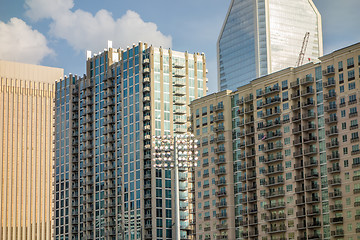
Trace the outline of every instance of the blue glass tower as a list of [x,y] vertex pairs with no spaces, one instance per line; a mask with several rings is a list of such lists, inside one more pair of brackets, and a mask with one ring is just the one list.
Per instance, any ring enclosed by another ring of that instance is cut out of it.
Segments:
[[[56,154],[56,177],[55,211],[60,213],[55,216],[55,239],[173,239],[173,190],[174,173],[170,170],[152,168],[153,146],[151,140],[152,135],[164,135],[185,134],[190,124],[187,120],[190,111],[188,105],[190,101],[206,94],[206,71],[205,56],[201,54],[190,54],[160,49],[141,43],[125,50],[111,48],[87,59],[87,74],[81,78],[70,76],[56,84]],[[190,222],[194,217],[193,194],[189,189],[192,185],[190,172],[179,172],[181,221],[180,225],[182,238],[187,239],[191,237],[192,229]],[[67,151],[67,165],[62,165],[62,151]]]

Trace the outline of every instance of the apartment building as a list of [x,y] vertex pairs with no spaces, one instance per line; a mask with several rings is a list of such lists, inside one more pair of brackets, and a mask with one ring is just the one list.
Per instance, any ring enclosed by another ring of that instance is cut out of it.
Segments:
[[63,76],[63,69],[0,60],[0,239],[5,240],[15,239],[34,240],[52,240],[52,220],[53,214],[52,210],[53,172],[53,112],[55,92],[55,81]]
[[154,47],[143,43],[124,49],[114,49],[110,44],[107,50],[98,55],[88,56],[86,75],[82,77],[70,76],[56,84],[56,135],[55,211],[55,239],[174,239],[174,228],[179,227],[181,239],[194,239],[193,225],[189,224],[194,220],[194,193],[192,171],[179,170],[180,226],[175,226],[174,179],[174,172],[169,169],[156,169],[152,162],[154,150],[152,136],[187,134],[189,125],[186,117],[191,113],[188,105],[191,101],[206,94],[206,60],[203,54],[192,54]]
[[224,92],[215,93],[194,101],[191,103],[192,119],[194,134],[199,137],[199,152],[201,159],[194,173],[196,196],[195,194],[196,212],[197,215],[195,220],[197,239],[226,239],[235,239],[235,217],[233,168],[232,157],[232,136],[231,109],[225,106],[231,106],[231,91],[222,91]]
[[[231,126],[232,136],[231,144],[225,141],[221,154],[226,156],[222,164],[233,172],[226,172],[226,177],[233,180],[234,187],[233,191],[235,195],[225,195],[227,201],[234,197],[235,218],[226,218],[229,227],[234,222],[236,238],[232,237],[232,229],[220,229],[215,233],[212,227],[220,223],[218,218],[205,219],[204,216],[222,214],[223,208],[197,209],[196,220],[197,239],[295,239],[299,240],[314,239],[360,239],[360,159],[358,117],[360,86],[360,42],[322,57],[319,63],[311,63],[295,68],[289,68],[254,80],[233,92],[225,91],[195,100],[191,103],[192,131],[202,144],[199,149],[200,161],[195,170],[196,205],[204,203],[205,181],[203,174],[208,171],[208,159],[214,156],[210,166],[223,166],[217,164],[216,157],[220,148],[217,140],[207,143],[204,139],[218,139],[220,130],[231,131],[225,126]],[[209,115],[209,132],[204,135],[204,116]],[[216,184],[210,182],[209,189],[216,188]],[[228,215],[233,211],[230,205],[226,210]],[[221,175],[216,176],[214,182],[220,181]],[[204,223],[211,228],[204,229]]]

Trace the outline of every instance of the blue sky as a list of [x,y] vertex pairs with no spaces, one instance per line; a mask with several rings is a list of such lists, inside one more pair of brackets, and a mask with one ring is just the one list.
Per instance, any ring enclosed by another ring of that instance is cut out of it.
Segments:
[[[66,73],[73,73],[81,75],[85,73],[85,50],[91,50],[95,53],[100,51],[107,47],[107,40],[113,40],[113,46],[123,48],[139,41],[152,43],[157,46],[170,47],[177,51],[202,52],[206,54],[209,73],[209,92],[217,91],[216,56],[216,41],[228,8],[230,0],[183,0],[179,1],[159,0],[104,0],[100,1],[96,0],[0,0],[0,59],[11,60],[64,68]],[[360,32],[358,28],[358,10],[360,6],[360,0],[313,0],[322,15],[323,24],[324,54],[360,41]]]

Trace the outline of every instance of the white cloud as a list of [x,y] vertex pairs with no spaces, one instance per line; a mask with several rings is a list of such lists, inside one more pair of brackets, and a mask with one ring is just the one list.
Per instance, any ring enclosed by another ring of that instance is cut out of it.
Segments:
[[171,36],[166,36],[157,29],[157,25],[151,22],[145,22],[141,19],[140,15],[133,11],[129,10],[121,18],[115,19],[109,11],[103,9],[99,11],[94,15],[88,12],[81,10],[72,11],[73,0],[39,0],[26,0],[26,4],[28,8],[27,15],[34,20],[38,20],[42,18],[50,18],[52,21],[50,25],[50,34],[57,38],[66,40],[75,50],[86,50],[99,51],[106,47],[107,40],[113,40],[113,47],[120,47],[124,48],[140,41],[149,43],[155,46],[161,46],[165,48],[171,47],[172,41]]
[[29,63],[34,64],[39,64],[42,59],[47,56],[53,54],[53,52],[47,45],[47,41],[44,35],[43,35],[36,30],[34,30],[22,20],[17,18],[11,18],[9,22],[5,23],[0,21],[0,47],[0,59],[14,61]]

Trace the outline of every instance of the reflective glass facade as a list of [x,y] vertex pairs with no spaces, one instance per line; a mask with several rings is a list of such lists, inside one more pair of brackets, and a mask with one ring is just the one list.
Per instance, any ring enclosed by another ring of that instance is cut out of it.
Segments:
[[[185,134],[189,126],[187,119],[190,101],[206,94],[206,69],[204,55],[183,53],[152,47],[141,43],[125,50],[110,49],[87,59],[87,75],[81,78],[71,76],[57,83],[57,99],[65,98],[68,102],[57,102],[57,115],[61,115],[64,108],[69,116],[68,133],[65,137],[58,127],[55,135],[65,143],[58,146],[57,151],[61,152],[60,146],[69,149],[69,167],[63,169],[59,163],[57,176],[61,176],[69,171],[69,194],[60,196],[59,201],[66,201],[67,210],[62,214],[70,223],[66,232],[61,232],[62,223],[57,220],[55,230],[59,229],[55,239],[69,238],[76,239],[172,239],[174,228],[174,189],[173,184],[174,174],[171,170],[155,169],[152,165],[152,147],[151,136],[156,135]],[[190,219],[194,211],[191,204],[192,194],[188,191],[190,172],[179,171],[180,199],[180,229],[183,238],[191,238]],[[67,123],[57,116],[57,126]],[[62,97],[66,93],[70,96]],[[60,206],[55,207],[60,210]]]
[[261,0],[253,1],[247,0],[243,1],[237,0],[232,0],[230,7],[218,40],[218,82],[220,90],[228,89],[233,90],[248,83],[255,78],[277,71],[287,67],[291,67],[296,65],[306,32],[310,32],[310,36],[304,58],[304,63],[315,60],[322,55],[322,41],[321,18],[317,10],[312,1],[304,0],[294,2],[290,2],[283,0],[269,1]]

